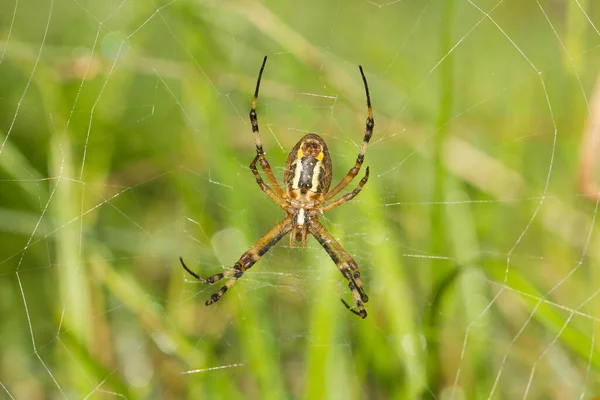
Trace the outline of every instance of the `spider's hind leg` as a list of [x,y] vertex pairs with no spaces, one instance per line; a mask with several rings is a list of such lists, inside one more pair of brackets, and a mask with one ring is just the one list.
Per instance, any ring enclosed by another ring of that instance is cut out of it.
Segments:
[[225,278],[230,278],[223,286],[206,301],[207,306],[217,302],[236,282],[243,275],[245,271],[252,267],[262,256],[284,236],[291,230],[291,219],[287,216],[273,228],[238,259],[234,266],[221,273],[215,274],[207,278],[202,278],[187,267],[181,258],[180,259],[182,265],[189,274],[203,283],[211,284]]
[[[364,291],[357,265],[354,261],[327,230],[320,223],[316,221],[311,221],[310,230],[313,235],[325,250],[347,280],[349,289],[351,290],[355,305],[358,311],[353,310],[342,300],[349,310],[364,319],[368,315],[364,307],[364,303],[368,301],[368,297]],[[354,271],[351,274],[350,270]]]

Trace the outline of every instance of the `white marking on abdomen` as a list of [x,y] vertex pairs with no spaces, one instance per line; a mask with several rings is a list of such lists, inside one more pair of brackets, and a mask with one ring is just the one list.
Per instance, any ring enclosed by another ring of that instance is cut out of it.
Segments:
[[311,187],[310,189],[311,191],[316,193],[318,188],[319,182],[319,178],[321,171],[321,161],[318,161],[314,167],[312,177]]
[[300,208],[299,213],[298,211],[297,221],[297,225],[302,226],[304,225],[305,213],[304,208]]
[[292,189],[298,189],[299,187],[299,182],[302,171],[302,164],[301,159],[297,158],[294,162],[295,162],[295,169],[292,181]]

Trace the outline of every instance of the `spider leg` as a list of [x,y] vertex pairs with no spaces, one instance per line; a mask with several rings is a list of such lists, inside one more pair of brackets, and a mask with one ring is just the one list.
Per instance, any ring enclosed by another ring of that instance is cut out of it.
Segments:
[[212,284],[224,278],[230,278],[220,290],[212,295],[205,303],[207,306],[216,302],[224,295],[227,290],[233,286],[240,277],[250,268],[273,246],[284,236],[291,230],[291,219],[287,216],[273,228],[240,257],[234,266],[221,273],[217,273],[207,278],[202,278],[187,267],[181,258],[180,259],[182,265],[188,273],[203,283]]
[[368,111],[368,116],[366,120],[366,127],[361,148],[358,154],[354,167],[352,167],[344,178],[329,192],[325,196],[325,201],[331,199],[347,186],[350,181],[358,174],[363,163],[366,151],[373,132],[374,124],[373,114],[370,99],[369,91],[366,79],[361,65],[359,67],[364,84],[366,94]]
[[348,310],[356,315],[361,316],[360,313],[353,309],[344,299],[340,299],[342,303]]
[[369,167],[367,167],[365,172],[365,176],[361,179],[357,187],[353,191],[346,194],[342,197],[327,205],[326,205],[320,209],[321,213],[324,213],[329,211],[350,200],[360,193],[363,187],[367,183],[369,176]]
[[280,197],[275,193],[273,191],[267,184],[265,184],[256,167],[256,163],[260,156],[257,154],[251,163],[250,168],[256,179],[257,183],[264,192],[278,205],[285,211],[287,207],[287,203]]
[[257,155],[260,161],[261,166],[267,175],[268,179],[273,186],[276,192],[280,197],[285,198],[285,194],[283,190],[279,185],[266,158],[260,136],[257,115],[256,110],[256,106],[262,74],[267,60],[267,56],[265,56],[261,67],[257,81],[255,92],[251,106],[251,110],[249,114],[253,133],[255,138],[255,142]]
[[[359,311],[357,312],[346,305],[348,309],[362,318],[366,318],[367,314],[363,304],[368,301],[368,297],[364,291],[360,277],[360,273],[357,264],[328,231],[316,220],[311,220],[309,227],[312,234],[326,251],[332,260],[337,266],[348,281],[348,286],[351,290],[355,305]],[[351,274],[350,270],[354,271]]]
[[356,284],[357,289],[360,295],[361,300],[365,303],[368,302],[369,298],[364,291],[361,279],[360,278],[360,272],[357,264],[354,260],[344,249],[341,245],[318,221],[313,221],[319,225],[322,236],[325,237],[328,242],[342,257],[353,273],[352,277]]

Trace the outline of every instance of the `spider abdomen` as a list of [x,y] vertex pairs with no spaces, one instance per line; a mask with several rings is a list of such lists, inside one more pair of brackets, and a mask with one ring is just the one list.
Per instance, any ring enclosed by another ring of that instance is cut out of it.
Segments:
[[316,134],[309,134],[302,137],[289,153],[285,166],[284,177],[287,192],[293,199],[305,198],[311,200],[328,191],[332,180],[332,165],[330,156],[327,146],[322,138]]

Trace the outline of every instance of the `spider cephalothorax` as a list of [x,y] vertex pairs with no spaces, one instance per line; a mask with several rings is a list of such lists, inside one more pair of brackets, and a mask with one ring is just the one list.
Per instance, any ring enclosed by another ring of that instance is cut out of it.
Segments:
[[[363,304],[369,300],[363,288],[357,264],[352,258],[318,220],[320,215],[342,204],[356,196],[367,182],[370,173],[367,166],[364,176],[354,190],[331,202],[325,204],[344,189],[360,170],[374,126],[374,122],[367,83],[361,66],[359,66],[365,89],[367,100],[368,114],[363,142],[354,165],[347,174],[333,189],[329,191],[332,179],[332,162],[326,143],[319,135],[312,133],[301,138],[288,155],[284,172],[284,181],[285,191],[280,187],[265,156],[259,132],[256,110],[256,105],[262,74],[268,57],[265,57],[259,73],[255,92],[251,107],[250,118],[257,153],[250,166],[258,184],[269,197],[286,212],[286,217],[241,256],[234,266],[220,273],[204,278],[190,270],[180,258],[181,264],[191,275],[202,282],[211,284],[224,278],[230,278],[223,287],[206,301],[206,306],[218,301],[231,286],[274,245],[284,236],[290,232],[290,246],[295,246],[296,242],[300,242],[302,247],[306,246],[308,233],[312,234],[326,251],[348,281],[357,312],[342,300],[348,309],[363,318],[368,316]],[[257,161],[261,165],[273,189],[264,182],[256,166]]]

